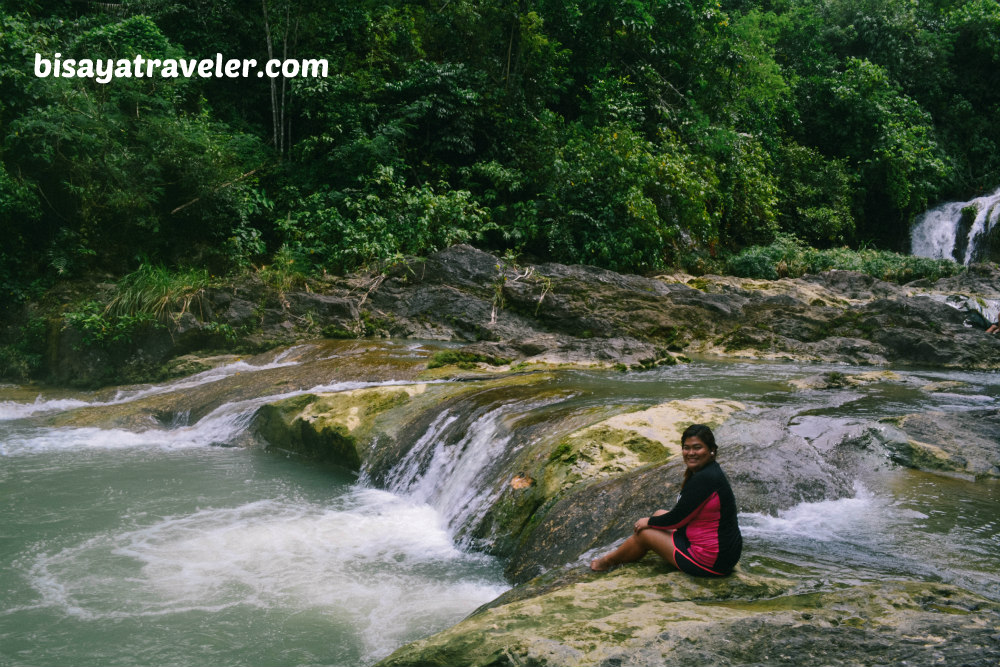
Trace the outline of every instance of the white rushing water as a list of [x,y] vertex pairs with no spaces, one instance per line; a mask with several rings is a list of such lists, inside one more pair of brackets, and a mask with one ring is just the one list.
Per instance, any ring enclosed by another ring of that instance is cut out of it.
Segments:
[[192,388],[216,382],[235,375],[292,366],[300,363],[292,357],[296,348],[292,347],[279,353],[271,363],[254,365],[242,360],[219,366],[176,381],[157,385],[118,390],[113,397],[106,401],[96,400],[91,401],[75,398],[46,399],[39,395],[34,402],[0,401],[0,421],[24,418],[37,414],[66,411],[83,407],[92,407],[107,406],[126,403],[150,396]]
[[[911,251],[913,255],[938,259],[954,259],[960,263],[969,264],[977,257],[978,247],[984,235],[994,227],[1000,219],[1000,188],[991,194],[964,202],[948,202],[926,212],[915,221],[911,231]],[[977,211],[973,222],[967,231],[961,228],[962,210],[973,206]]]
[[[150,664],[347,665],[370,664],[405,643],[451,625],[507,588],[494,559],[460,550],[453,541],[446,517],[421,496],[375,490],[355,484],[348,475],[242,449],[214,447],[237,439],[261,404],[305,391],[224,404],[193,424],[133,432],[122,429],[47,427],[25,417],[109,402],[40,398],[32,403],[5,403],[0,418],[0,508],[5,518],[0,560],[0,664]],[[113,403],[208,383],[236,372],[255,372],[275,365],[249,367],[241,363],[181,381],[116,395]],[[402,382],[328,383],[307,391],[333,392]]]
[[477,419],[454,442],[449,438],[448,429],[457,421],[457,417],[446,410],[432,424],[403,460],[389,474],[389,488],[416,501],[429,504],[441,513],[453,531],[459,527],[466,518],[483,510],[489,505],[490,497],[481,491],[483,477],[487,475],[490,464],[506,451],[510,436],[501,432],[500,420],[507,410],[507,405],[488,412]]
[[354,487],[330,503],[298,502],[285,498],[272,498],[226,507],[214,507],[160,518],[131,529],[108,531],[29,559],[28,582],[40,595],[28,608],[62,612],[67,617],[95,625],[149,618],[170,619],[202,613],[279,614],[308,613],[326,618],[331,628],[348,627],[362,646],[361,659],[368,661],[385,655],[401,643],[445,622],[452,621],[505,590],[499,582],[477,577],[486,560],[457,550],[437,513],[431,508],[384,492]]

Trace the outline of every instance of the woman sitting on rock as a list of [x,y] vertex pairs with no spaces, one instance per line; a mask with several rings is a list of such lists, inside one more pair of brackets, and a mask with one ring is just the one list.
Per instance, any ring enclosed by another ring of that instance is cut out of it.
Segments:
[[637,561],[651,550],[685,573],[697,576],[725,576],[733,570],[742,552],[742,539],[738,524],[735,498],[725,474],[715,459],[717,447],[713,433],[707,425],[695,424],[686,429],[681,438],[683,459],[687,467],[677,504],[671,511],[657,510],[651,517],[639,519],[634,526],[634,533],[614,551],[592,561],[590,566],[593,571],[604,571],[621,564]]

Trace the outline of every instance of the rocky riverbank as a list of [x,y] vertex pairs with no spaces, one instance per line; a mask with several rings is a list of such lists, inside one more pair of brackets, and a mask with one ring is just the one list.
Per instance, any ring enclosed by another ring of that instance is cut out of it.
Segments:
[[208,367],[191,357],[227,347],[250,351],[321,337],[346,338],[404,338],[467,343],[467,353],[486,359],[526,362],[593,364],[635,369],[675,363],[696,354],[826,361],[867,364],[908,363],[947,368],[1000,368],[1000,338],[983,334],[979,311],[990,313],[1000,307],[1000,270],[994,265],[975,265],[957,277],[898,285],[853,272],[836,271],[795,279],[766,281],[728,277],[676,275],[652,277],[622,275],[592,267],[551,264],[518,266],[466,246],[456,246],[425,259],[394,264],[381,272],[329,278],[311,283],[311,289],[281,289],[250,280],[236,285],[203,289],[185,309],[114,344],[92,344],[86,333],[55,318],[49,321],[45,345],[43,378],[54,384],[85,387],[179,376]]
[[724,580],[697,580],[668,570],[650,558],[606,575],[587,574],[581,570],[561,571],[522,586],[453,627],[430,638],[407,645],[380,663],[380,667],[467,665],[471,667],[532,665],[547,666],[665,665],[863,665],[908,664],[993,665],[996,659],[996,624],[1000,617],[1000,605],[948,585],[890,581],[860,580],[850,587],[823,585],[820,572],[798,567],[793,577],[788,576],[789,564],[756,562]]

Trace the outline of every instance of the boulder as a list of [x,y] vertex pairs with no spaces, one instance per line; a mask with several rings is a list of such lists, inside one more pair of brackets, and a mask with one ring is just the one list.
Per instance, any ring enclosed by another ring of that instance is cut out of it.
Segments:
[[256,413],[250,428],[251,432],[266,442],[266,449],[294,454],[308,459],[339,465],[356,471],[360,470],[376,420],[379,415],[408,401],[411,397],[424,393],[428,386],[424,384],[398,386],[376,387],[320,395],[308,394],[296,396],[263,406]]
[[603,574],[592,574],[580,567],[543,576],[517,588],[447,630],[405,646],[379,663],[377,667],[538,665],[548,667],[700,665],[791,665],[812,664],[838,666],[909,664],[917,655],[921,664],[988,665],[995,658],[1000,604],[947,584],[861,578],[854,586],[826,585],[807,567],[775,561],[756,563],[720,580],[696,579],[670,569],[652,558]]
[[1000,409],[988,409],[954,413],[935,412],[912,414],[885,420],[889,424],[898,428],[899,432],[885,443],[892,453],[892,458],[903,465],[933,472],[961,475],[975,479],[1000,477]]

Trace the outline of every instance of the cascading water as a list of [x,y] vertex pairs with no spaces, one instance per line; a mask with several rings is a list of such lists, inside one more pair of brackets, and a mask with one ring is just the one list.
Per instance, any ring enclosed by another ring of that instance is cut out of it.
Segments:
[[510,435],[503,434],[500,419],[509,408],[501,406],[482,415],[466,426],[455,416],[446,411],[436,420],[408,454],[390,473],[390,490],[435,508],[442,516],[452,532],[456,532],[467,519],[489,504],[489,499],[481,489],[483,478],[488,477],[489,465],[497,460],[506,450]]
[[974,261],[987,260],[987,239],[996,232],[997,224],[1000,219],[1000,188],[992,194],[965,202],[949,202],[925,212],[914,223],[911,233],[911,253],[917,256],[940,259],[951,259],[967,265]]
[[552,401],[516,401],[493,406],[480,414],[458,415],[446,409],[435,419],[406,455],[387,475],[386,483],[389,489],[414,501],[428,504],[441,514],[452,534],[464,548],[472,546],[467,534],[474,521],[492,505],[504,486],[496,484],[496,468],[512,450],[510,446],[511,435],[504,424],[504,418],[517,413],[526,413]]

